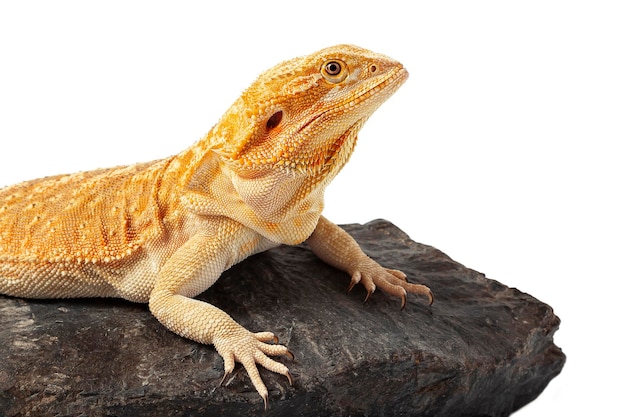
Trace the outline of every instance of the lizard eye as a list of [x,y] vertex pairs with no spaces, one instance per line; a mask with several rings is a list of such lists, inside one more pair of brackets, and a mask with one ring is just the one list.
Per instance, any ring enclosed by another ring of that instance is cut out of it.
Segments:
[[343,61],[337,60],[329,60],[323,64],[321,71],[322,74],[326,80],[332,83],[339,83],[346,79],[348,75],[348,71],[347,66]]

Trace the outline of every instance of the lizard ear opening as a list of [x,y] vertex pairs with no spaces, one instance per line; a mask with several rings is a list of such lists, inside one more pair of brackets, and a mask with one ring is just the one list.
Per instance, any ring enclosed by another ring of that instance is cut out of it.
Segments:
[[282,119],[283,115],[283,111],[278,111],[272,115],[267,121],[266,124],[266,128],[268,131],[273,129],[279,125]]

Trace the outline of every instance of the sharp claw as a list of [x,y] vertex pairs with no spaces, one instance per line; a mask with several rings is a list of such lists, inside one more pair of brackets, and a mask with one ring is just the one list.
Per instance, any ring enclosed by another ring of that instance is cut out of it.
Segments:
[[295,356],[294,355],[291,351],[287,350],[286,355],[287,356],[289,357],[291,361],[294,361],[295,360]]
[[431,290],[429,289],[427,296],[428,296],[429,300],[429,306],[433,306],[432,305],[434,301],[434,296]]
[[279,341],[278,337],[274,335],[273,340],[274,344],[278,344],[279,342]]
[[367,303],[367,302],[372,294],[373,292],[374,291],[370,291],[368,290],[366,297],[363,304]]
[[268,395],[266,394],[264,395],[262,395],[262,396],[264,403],[264,408],[266,412],[268,409]]
[[222,385],[224,382],[226,378],[229,374],[225,372],[221,380],[220,381],[219,386],[223,386]]
[[406,301],[407,299],[406,295],[406,291],[401,297],[401,310],[405,310],[404,309],[406,305]]
[[361,281],[361,273],[358,271],[357,271],[352,275],[351,280],[351,282],[348,291],[349,292],[353,289],[355,285]]
[[289,371],[287,371],[287,375],[286,375],[290,384],[290,386],[293,386],[293,380],[291,375]]

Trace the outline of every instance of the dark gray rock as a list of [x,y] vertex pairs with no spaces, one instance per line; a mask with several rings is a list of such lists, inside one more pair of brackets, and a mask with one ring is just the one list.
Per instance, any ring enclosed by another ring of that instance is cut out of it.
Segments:
[[219,386],[224,364],[212,346],[204,346],[179,337],[163,328],[150,314],[147,307],[118,300],[25,300],[0,296],[0,415],[206,416],[225,415],[308,416],[506,416],[536,398],[563,367],[566,358],[552,340],[560,322],[548,305],[466,268],[432,247],[417,244],[388,222],[376,221],[363,225],[344,226],[360,242],[365,251],[383,265],[405,271],[411,279],[429,285],[436,297],[431,308],[425,299],[410,294],[406,308],[401,312],[399,300],[377,291],[364,306],[365,290],[360,286],[348,293],[349,276],[321,263],[305,246],[279,248],[250,258],[225,272],[217,284],[199,298],[222,308],[251,331],[274,331],[295,355],[297,360],[279,359],[290,367],[295,380],[293,388],[284,377],[264,370],[260,372],[270,391],[270,411],[263,413],[263,404],[240,364],[223,386]]

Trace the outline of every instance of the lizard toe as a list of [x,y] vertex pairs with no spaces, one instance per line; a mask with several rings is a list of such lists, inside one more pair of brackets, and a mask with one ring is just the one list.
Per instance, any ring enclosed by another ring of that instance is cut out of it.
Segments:
[[271,332],[258,332],[253,334],[255,338],[261,342],[269,342],[278,343],[279,341],[278,337],[275,334]]

